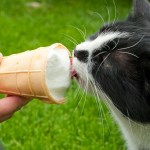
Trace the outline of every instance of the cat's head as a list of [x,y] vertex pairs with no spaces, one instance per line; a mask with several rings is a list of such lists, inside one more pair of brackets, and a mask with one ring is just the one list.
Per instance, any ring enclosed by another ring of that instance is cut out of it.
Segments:
[[145,123],[150,122],[150,6],[148,1],[142,0],[135,0],[133,13],[129,15],[129,16],[126,20],[108,24],[102,27],[97,33],[93,35],[87,40],[76,46],[74,51],[73,66],[77,73],[78,78],[78,82],[85,87],[90,85],[90,81],[96,85],[96,89],[99,91],[103,90],[117,108],[126,116],[132,119],[132,120]]

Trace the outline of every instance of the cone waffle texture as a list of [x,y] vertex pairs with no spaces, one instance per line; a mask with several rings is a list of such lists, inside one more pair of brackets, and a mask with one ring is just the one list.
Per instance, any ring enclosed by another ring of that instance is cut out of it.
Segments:
[[45,74],[46,70],[47,61],[49,52],[53,49],[58,50],[56,49],[60,49],[68,51],[68,58],[70,54],[66,47],[65,48],[62,44],[56,43],[51,46],[43,48],[43,47],[34,50],[28,51],[22,52],[24,53],[15,54],[5,57],[4,57],[0,66],[0,93],[15,95],[23,96],[24,97],[37,98],[46,102],[51,103],[63,103],[65,99],[57,99],[53,98],[46,84]]

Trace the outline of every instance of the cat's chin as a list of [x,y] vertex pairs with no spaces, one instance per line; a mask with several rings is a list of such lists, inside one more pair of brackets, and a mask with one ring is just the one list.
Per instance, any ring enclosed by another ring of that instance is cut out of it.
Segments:
[[81,79],[80,76],[74,68],[72,68],[71,73],[71,78],[74,79],[75,79],[75,80],[78,84],[82,86],[84,82],[85,81]]
[[83,80],[78,73],[74,70],[71,72],[71,78],[75,80],[81,88],[84,88],[86,85],[86,81]]
[[76,81],[80,88],[84,89],[84,90],[90,94],[95,95],[94,89],[94,85],[93,87],[89,80],[82,79],[80,75],[74,70],[71,72],[71,76],[73,80],[74,79]]
[[77,80],[79,80],[79,75],[74,68],[73,70],[72,68],[71,72],[71,76],[72,80],[74,78]]

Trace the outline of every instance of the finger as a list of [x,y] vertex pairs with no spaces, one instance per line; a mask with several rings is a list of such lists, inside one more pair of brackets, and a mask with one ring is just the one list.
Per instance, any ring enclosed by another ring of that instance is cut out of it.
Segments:
[[20,97],[16,96],[9,96],[11,97],[2,98],[4,99],[0,100],[0,118],[4,116],[6,116],[12,114],[17,111],[23,106],[29,102],[30,100]]
[[0,118],[0,123],[1,123],[6,120],[10,119],[13,115],[12,113],[11,115],[7,115]]

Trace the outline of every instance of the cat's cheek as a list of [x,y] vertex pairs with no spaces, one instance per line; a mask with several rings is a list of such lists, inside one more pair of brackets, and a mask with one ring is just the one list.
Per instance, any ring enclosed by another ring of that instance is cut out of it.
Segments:
[[77,80],[86,80],[88,75],[87,64],[85,63],[80,62],[77,58],[73,58],[72,65],[72,69],[73,69],[77,72],[79,79]]
[[73,68],[71,69],[73,69],[77,72],[78,76],[78,78],[76,78],[76,80],[81,88],[86,89],[86,91],[94,95],[95,93],[94,89],[96,88],[91,83],[90,81],[93,81],[93,79],[92,75],[89,70],[89,68],[92,68],[88,66],[90,65],[91,67],[91,64],[85,63],[83,63],[79,61],[75,58],[73,58],[72,65]]

